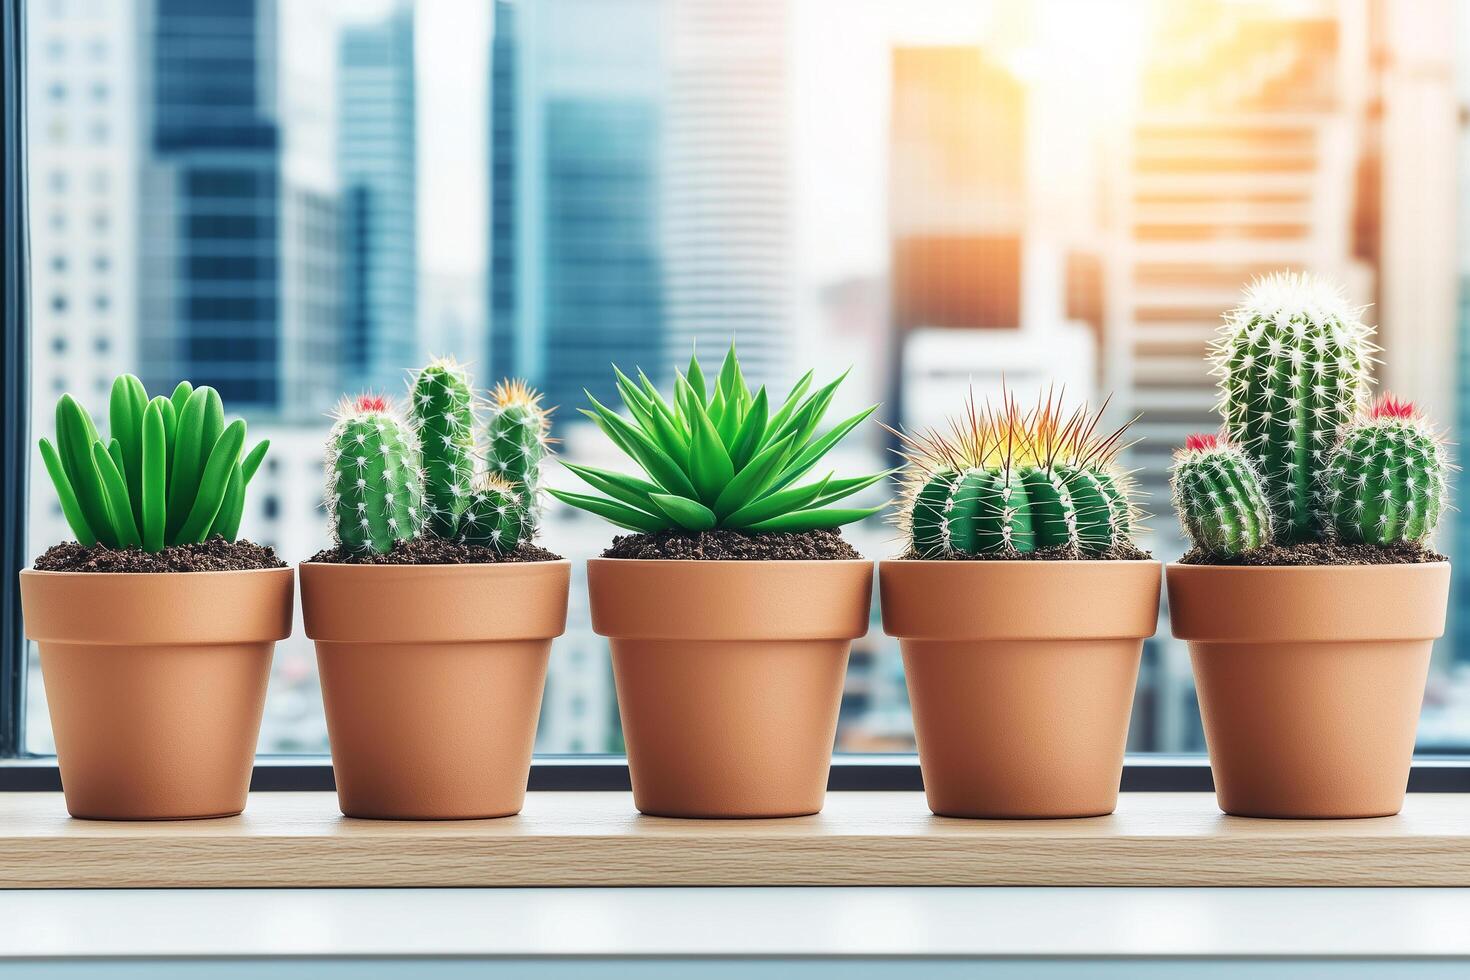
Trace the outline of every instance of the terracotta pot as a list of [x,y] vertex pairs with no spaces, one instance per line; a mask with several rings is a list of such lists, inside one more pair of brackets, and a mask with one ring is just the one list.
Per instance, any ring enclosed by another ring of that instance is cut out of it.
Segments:
[[868,631],[873,565],[867,560],[759,561],[637,560],[596,558],[588,563],[593,630],[610,638],[615,681],[635,804],[642,813],[686,817],[773,817],[816,813],[823,805],[851,641]]
[[305,633],[315,641],[339,804],[347,816],[389,819],[470,819],[513,815],[523,806],[552,639],[565,631],[571,562],[450,565],[352,565],[306,562],[300,565]]
[[1433,640],[1444,632],[1450,573],[1449,563],[1413,565],[1279,567],[1167,566],[1168,598],[1174,635],[1188,641],[1218,802],[1224,812],[1245,816],[1318,818],[1383,816],[1397,813],[1403,805]]
[[937,815],[982,818],[1084,817],[1112,813],[1116,805],[1143,639],[1153,635],[1157,625],[1161,566],[1155,561],[949,561],[891,560],[880,562],[880,593],[885,632],[900,639],[928,807]]
[[26,635],[37,643],[67,809],[75,817],[120,820],[186,819],[232,815],[245,808],[275,642],[291,634],[294,575],[290,568],[264,570],[184,573],[67,573],[26,570],[19,573]]

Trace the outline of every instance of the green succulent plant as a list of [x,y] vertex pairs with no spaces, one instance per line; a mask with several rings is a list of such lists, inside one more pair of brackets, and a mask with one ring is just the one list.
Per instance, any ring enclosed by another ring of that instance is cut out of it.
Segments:
[[247,428],[241,419],[225,425],[223,405],[217,390],[181,381],[170,396],[149,397],[141,381],[132,375],[121,375],[113,382],[109,408],[109,438],[104,442],[87,411],[69,394],[61,396],[56,409],[56,442],[41,438],[40,451],[68,524],[82,546],[133,547],[156,553],[171,545],[202,542],[218,534],[230,542],[236,539],[244,510],[246,490],[270,446],[265,439],[242,457]]
[[712,384],[708,383],[697,357],[691,358],[687,374],[678,374],[673,398],[667,401],[640,370],[636,382],[614,366],[616,381],[628,418],[587,395],[592,407],[581,411],[644,471],[642,477],[566,462],[565,466],[604,496],[547,489],[555,498],[633,531],[736,529],[751,532],[796,532],[834,528],[866,518],[882,509],[829,506],[885,478],[890,472],[838,479],[832,472],[805,483],[798,483],[846,436],[878,407],[873,405],[818,435],[824,415],[845,375],[809,394],[814,373],[804,374],[778,408],[764,387],[750,391],[733,344]]

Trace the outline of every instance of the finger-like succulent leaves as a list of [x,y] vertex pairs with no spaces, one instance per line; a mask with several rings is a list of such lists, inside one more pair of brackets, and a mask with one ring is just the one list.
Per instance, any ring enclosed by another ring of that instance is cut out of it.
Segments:
[[1325,507],[1340,540],[1384,546],[1425,541],[1433,531],[1446,505],[1448,461],[1442,440],[1412,405],[1387,396],[1344,429],[1323,473]]
[[1185,534],[1196,548],[1211,555],[1227,558],[1272,543],[1272,514],[1254,465],[1240,448],[1212,434],[1188,436],[1185,447],[1176,453],[1172,470],[1172,482],[1174,501]]
[[423,476],[416,439],[412,429],[383,396],[364,395],[341,403],[327,444],[325,504],[335,541],[348,550],[389,552],[397,541],[414,539],[421,531],[424,519]]
[[104,442],[86,410],[71,395],[63,395],[56,408],[56,442],[40,439],[40,452],[68,524],[83,546],[136,547],[155,553],[171,545],[204,541],[217,534],[233,542],[243,517],[246,488],[268,449],[268,441],[259,442],[242,460],[246,423],[238,420],[226,426],[222,402],[214,389],[181,382],[171,397],[159,395],[150,401],[142,383],[135,376],[123,375],[114,380],[109,405],[109,438]]
[[564,464],[602,495],[547,490],[558,499],[634,531],[736,529],[754,532],[795,532],[839,527],[862,519],[882,509],[829,506],[885,478],[887,472],[838,480],[829,474],[801,483],[829,451],[875,410],[873,406],[818,433],[842,377],[811,393],[812,373],[808,372],[777,407],[763,386],[753,393],[744,379],[733,344],[716,378],[708,380],[696,356],[691,359],[687,373],[678,375],[672,399],[665,399],[641,371],[636,381],[614,368],[626,417],[588,395],[592,408],[582,410],[644,472],[641,477],[568,463]]
[[905,504],[897,517],[915,556],[932,559],[952,554],[1024,554],[1047,548],[1070,546],[1083,555],[1096,555],[1129,541],[1138,522],[1128,477],[1113,464],[1129,425],[1107,434],[1098,434],[1099,418],[1084,407],[1066,414],[1060,396],[1050,395],[1025,410],[1012,397],[1004,397],[1001,407],[977,406],[972,395],[965,413],[951,421],[947,432],[929,430],[915,434],[898,432],[907,466]]
[[436,537],[451,538],[458,533],[460,516],[468,502],[474,471],[474,414],[472,390],[467,372],[452,359],[437,359],[416,373],[410,397],[410,422],[417,431],[424,474],[424,498],[428,517],[425,532]]
[[1341,427],[1352,419],[1367,396],[1371,358],[1377,349],[1371,342],[1372,330],[1364,325],[1340,288],[1309,275],[1284,272],[1259,279],[1250,286],[1241,305],[1229,313],[1213,351],[1227,438],[1249,454],[1260,475],[1273,511],[1275,535],[1281,543],[1313,540],[1322,536],[1320,476]]
[[518,540],[529,541],[534,534],[540,515],[540,468],[549,450],[549,412],[540,405],[541,395],[519,380],[501,381],[490,394],[490,418],[487,430],[488,442],[485,457],[486,473],[509,484],[521,498],[523,503]]

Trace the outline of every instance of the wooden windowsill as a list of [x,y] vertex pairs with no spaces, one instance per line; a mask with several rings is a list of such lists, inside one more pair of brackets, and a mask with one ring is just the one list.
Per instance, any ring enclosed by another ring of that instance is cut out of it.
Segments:
[[344,819],[327,793],[258,793],[241,817],[171,823],[113,823],[70,819],[59,794],[0,793],[0,887],[236,887],[860,885],[1470,886],[1470,795],[1411,794],[1403,813],[1396,817],[1345,821],[1272,821],[1224,817],[1210,794],[1124,794],[1117,813],[1109,817],[1058,821],[969,821],[933,817],[916,793],[830,793],[822,815],[775,820],[693,821],[640,816],[626,793],[530,793],[522,815],[496,820],[457,822],[388,822]]

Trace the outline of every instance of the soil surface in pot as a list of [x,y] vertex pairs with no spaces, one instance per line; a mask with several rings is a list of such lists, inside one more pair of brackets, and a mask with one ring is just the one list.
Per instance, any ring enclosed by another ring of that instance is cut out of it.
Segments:
[[779,532],[751,533],[729,529],[716,529],[702,532],[666,531],[631,534],[614,538],[613,545],[603,552],[602,557],[611,558],[657,560],[849,560],[863,557],[835,530],[819,530],[795,533]]
[[504,555],[489,547],[429,537],[396,542],[391,551],[385,553],[350,551],[339,547],[323,550],[312,556],[309,561],[326,563],[388,565],[433,565],[543,562],[561,560],[562,556],[528,543],[523,543],[513,552]]
[[41,571],[119,573],[157,573],[227,571],[272,569],[286,567],[273,548],[242,539],[231,543],[217,536],[205,542],[170,546],[155,554],[138,548],[112,549],[99,544],[90,548],[73,541],[52,546],[34,562],[34,569]]
[[1228,566],[1281,566],[1410,564],[1443,562],[1449,560],[1443,555],[1418,544],[1402,544],[1386,547],[1360,543],[1320,542],[1307,542],[1288,545],[1269,545],[1224,558],[1193,548],[1180,559],[1180,564]]
[[971,553],[953,552],[925,557],[910,550],[899,556],[900,560],[965,561],[1052,561],[1107,560],[1125,561],[1152,560],[1153,555],[1130,542],[1113,546],[1099,553],[1085,553],[1073,545],[1064,545],[1044,548],[1029,552]]

